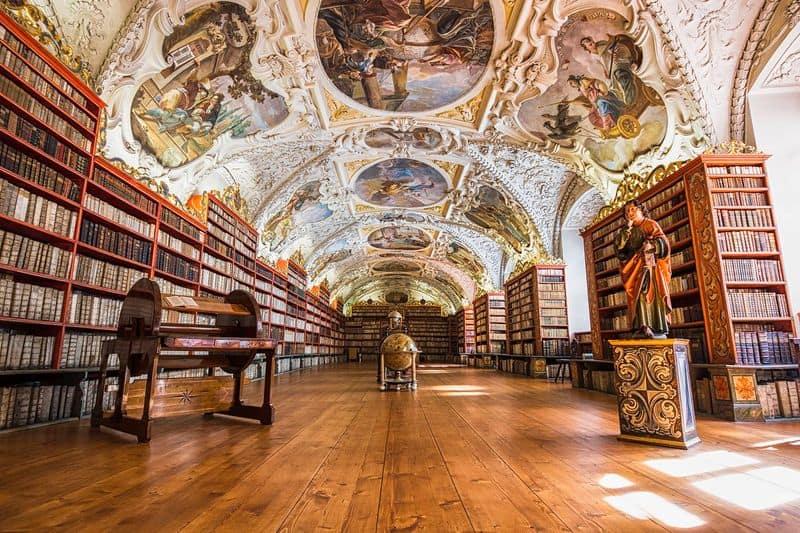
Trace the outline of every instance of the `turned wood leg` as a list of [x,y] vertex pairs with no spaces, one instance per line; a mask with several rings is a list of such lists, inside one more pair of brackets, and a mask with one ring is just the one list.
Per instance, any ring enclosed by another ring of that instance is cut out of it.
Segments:
[[103,402],[103,394],[105,386],[106,377],[109,354],[105,353],[102,355],[98,379],[97,389],[94,408],[92,413],[91,424],[92,427],[99,427],[102,420],[103,414],[102,406]]
[[268,372],[264,379],[264,394],[262,404],[262,410],[264,413],[261,423],[266,425],[274,423],[274,407],[271,400],[272,382],[274,378],[275,366],[275,360],[274,353],[270,353],[267,358]]
[[158,354],[156,353],[153,357],[152,365],[148,371],[147,378],[141,422],[142,426],[137,433],[138,440],[141,443],[150,441],[152,420],[151,421],[150,410],[155,392],[155,386],[157,377],[158,361]]

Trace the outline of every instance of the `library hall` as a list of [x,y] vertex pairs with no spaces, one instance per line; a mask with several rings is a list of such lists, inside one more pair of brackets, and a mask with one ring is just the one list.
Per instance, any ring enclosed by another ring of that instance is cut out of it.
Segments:
[[243,532],[800,531],[800,143],[795,129],[800,123],[800,0],[0,0],[0,531]]

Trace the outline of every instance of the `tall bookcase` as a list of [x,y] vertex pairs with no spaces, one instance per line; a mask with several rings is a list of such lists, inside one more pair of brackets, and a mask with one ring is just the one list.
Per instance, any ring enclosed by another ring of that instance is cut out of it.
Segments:
[[[790,341],[795,334],[764,162],[768,156],[756,154],[700,155],[639,197],[659,223],[671,244],[673,314],[670,336],[690,338],[692,369],[699,410],[734,420],[763,420],[768,398],[764,397],[771,383],[791,382],[796,388],[797,360]],[[596,357],[609,358],[608,339],[617,338],[628,330],[625,296],[613,247],[613,238],[623,223],[623,216],[618,213],[588,227],[584,232],[594,352]],[[793,412],[788,408],[778,412],[784,416]]]
[[458,352],[467,353],[472,353],[476,351],[475,336],[475,321],[474,308],[471,306],[465,306],[454,315],[454,321],[456,329],[455,332],[457,339]]
[[565,276],[565,267],[561,265],[534,265],[505,284],[507,328],[509,353],[516,355],[526,355],[534,358],[533,365],[533,374],[537,377],[546,377],[546,365],[548,357],[566,357],[569,353],[569,336]]
[[441,305],[403,305],[402,312],[405,318],[405,323],[408,327],[408,333],[415,341],[421,352],[419,361],[426,362],[443,362],[447,361],[450,345],[450,338],[449,321],[447,317],[442,315]]
[[[255,274],[273,274],[273,269],[256,260],[257,232],[213,195],[209,195],[207,223],[193,218],[94,153],[103,101],[4,14],[0,13],[0,252],[0,430],[86,415],[93,404],[102,342],[115,334],[118,313],[126,292],[140,276],[153,278],[166,293],[220,297],[236,287],[255,291],[272,334],[283,337],[283,324],[272,324],[270,313],[283,302],[286,310],[286,277]],[[323,350],[329,355],[318,357],[316,363],[332,362],[342,350],[341,314],[325,302],[316,305],[325,312],[326,342],[313,343],[310,351]],[[174,312],[169,322],[206,323],[212,317],[190,312]],[[165,372],[163,376],[195,377],[193,371]],[[321,318],[313,324],[323,328]]]
[[504,353],[506,349],[506,332],[505,295],[502,291],[480,295],[473,303],[475,322],[475,335],[476,353]]

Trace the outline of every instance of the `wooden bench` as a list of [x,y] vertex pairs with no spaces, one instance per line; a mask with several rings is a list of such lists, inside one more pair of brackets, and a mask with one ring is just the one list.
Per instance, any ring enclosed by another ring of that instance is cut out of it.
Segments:
[[[259,306],[252,294],[241,290],[232,291],[221,301],[208,298],[164,295],[154,281],[144,278],[136,282],[128,292],[120,312],[116,340],[107,341],[101,362],[96,403],[92,415],[92,427],[106,426],[116,430],[137,436],[139,442],[149,442],[151,435],[151,409],[158,369],[186,369],[219,367],[233,375],[233,399],[229,409],[217,413],[258,420],[262,424],[271,424],[274,420],[274,410],[271,400],[271,387],[274,370],[275,341],[260,337],[261,325]],[[264,396],[261,406],[244,404],[241,397],[243,372],[259,353],[265,354],[267,373],[264,379]],[[108,367],[108,356],[115,352],[119,358],[119,383],[113,413],[107,417],[103,412],[103,394]],[[127,415],[127,402],[129,377],[143,374],[147,376],[141,419]],[[168,311],[214,315],[213,325],[182,324],[162,322],[162,316]]]

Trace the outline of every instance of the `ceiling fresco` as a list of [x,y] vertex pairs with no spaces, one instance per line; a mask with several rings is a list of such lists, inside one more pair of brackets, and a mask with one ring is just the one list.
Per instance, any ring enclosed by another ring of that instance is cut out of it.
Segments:
[[358,2],[343,2],[339,0],[323,0],[318,8],[315,32],[315,39],[320,62],[327,76],[339,92],[355,102],[373,109],[395,112],[425,112],[452,104],[471,90],[484,73],[491,56],[494,34],[492,10],[488,0],[425,1],[421,0],[366,0]]
[[431,206],[443,200],[448,192],[450,186],[442,173],[430,165],[413,159],[401,158],[382,161],[371,165],[359,173],[353,185],[354,192],[363,201],[376,206],[385,207],[418,208]]
[[742,97],[733,102],[733,81],[741,51],[768,48],[749,28],[769,28],[771,14],[785,11],[772,0],[707,0],[690,9],[688,3],[657,0],[431,0],[233,0],[229,1],[131,0],[0,0],[21,21],[32,8],[50,23],[28,26],[46,42],[66,41],[75,49],[60,56],[87,77],[108,104],[101,153],[134,169],[144,181],[180,204],[196,194],[213,190],[239,191],[230,197],[261,233],[260,255],[270,262],[294,256],[308,269],[310,285],[327,281],[333,296],[348,304],[366,299],[440,302],[453,311],[484,291],[499,289],[514,270],[533,263],[560,261],[562,228],[584,225],[604,205],[611,202],[622,182],[664,164],[689,158],[727,136],[732,105],[740,118]]

